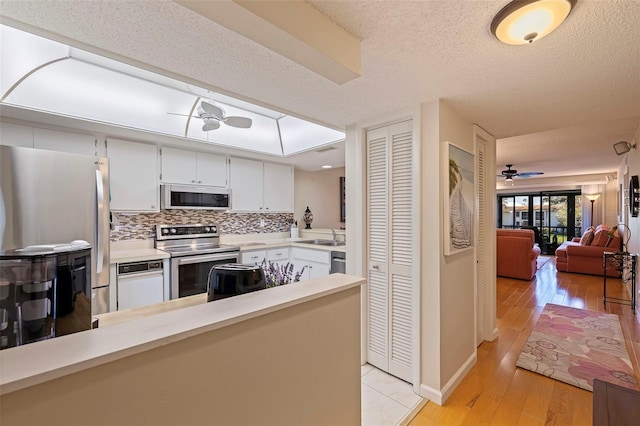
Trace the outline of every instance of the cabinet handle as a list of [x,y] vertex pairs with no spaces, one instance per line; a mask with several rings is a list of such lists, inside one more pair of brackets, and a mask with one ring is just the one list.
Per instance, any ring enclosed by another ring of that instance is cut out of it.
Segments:
[[202,183],[203,182],[199,180],[198,183]]
[[264,208],[262,207],[258,208],[261,210]]
[[266,210],[269,210],[269,207],[266,207]]
[[196,183],[196,181],[195,180],[191,180],[192,183]]
[[375,265],[371,268],[375,270],[380,270],[380,269],[379,265]]

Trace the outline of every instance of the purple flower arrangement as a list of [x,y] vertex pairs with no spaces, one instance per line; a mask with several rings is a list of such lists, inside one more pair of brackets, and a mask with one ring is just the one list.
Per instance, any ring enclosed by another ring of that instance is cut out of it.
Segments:
[[300,281],[300,279],[306,267],[306,265],[298,272],[294,276],[294,266],[292,263],[288,263],[281,265],[264,259],[260,265],[264,272],[266,287],[268,288],[287,284]]

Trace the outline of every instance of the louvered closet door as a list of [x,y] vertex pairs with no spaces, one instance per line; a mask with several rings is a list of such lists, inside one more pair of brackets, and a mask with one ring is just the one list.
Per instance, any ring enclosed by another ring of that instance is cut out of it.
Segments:
[[368,174],[368,281],[368,362],[383,370],[388,372],[388,323],[388,290],[387,273],[388,269],[387,260],[387,232],[388,228],[387,173],[388,128],[370,130],[367,134],[368,160],[367,166]]
[[412,121],[407,121],[381,129],[373,130],[367,133],[368,153],[368,175],[369,195],[368,200],[369,294],[369,332],[368,359],[370,363],[404,380],[411,381],[412,353],[412,286],[411,267],[413,260],[412,231],[412,163],[413,159],[412,142]]

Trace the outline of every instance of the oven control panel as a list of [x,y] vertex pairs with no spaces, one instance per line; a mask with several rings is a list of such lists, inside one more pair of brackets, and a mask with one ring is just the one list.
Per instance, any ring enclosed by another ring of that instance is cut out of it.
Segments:
[[173,224],[171,225],[156,225],[156,240],[179,238],[209,237],[218,236],[218,225],[202,224]]

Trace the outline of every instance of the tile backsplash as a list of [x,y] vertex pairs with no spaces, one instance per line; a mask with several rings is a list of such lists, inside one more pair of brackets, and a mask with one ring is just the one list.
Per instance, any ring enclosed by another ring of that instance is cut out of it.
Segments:
[[[188,224],[192,223],[217,224],[219,233],[224,234],[246,234],[288,232],[293,218],[293,213],[233,213],[204,210],[164,210],[158,213],[113,213],[113,224],[110,236],[110,241],[135,240],[146,240],[155,238],[155,224]],[[264,220],[264,226],[261,226],[261,219]]]

